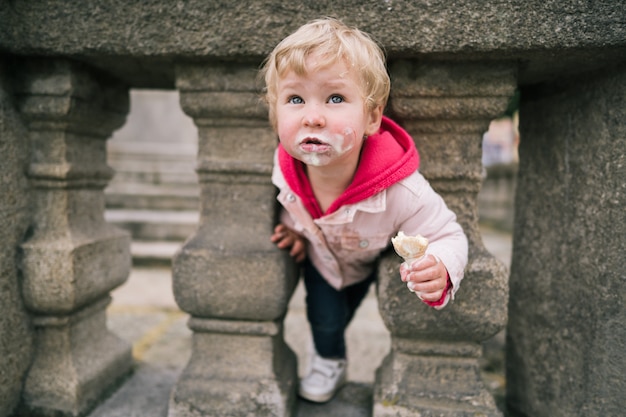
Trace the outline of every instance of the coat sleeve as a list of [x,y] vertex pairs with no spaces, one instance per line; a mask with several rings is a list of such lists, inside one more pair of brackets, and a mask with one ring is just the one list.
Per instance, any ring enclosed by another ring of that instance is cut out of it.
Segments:
[[[406,235],[413,235],[420,234],[429,240],[428,254],[432,254],[438,257],[443,263],[448,271],[452,287],[448,290],[445,302],[434,308],[442,308],[453,298],[460,285],[468,259],[468,243],[466,235],[458,222],[455,213],[450,210],[441,196],[434,191],[426,179],[420,174],[416,172],[406,183],[409,192],[403,198],[404,213],[400,217],[404,219],[399,225],[398,230],[402,230]],[[399,204],[399,201],[395,201],[391,204]]]

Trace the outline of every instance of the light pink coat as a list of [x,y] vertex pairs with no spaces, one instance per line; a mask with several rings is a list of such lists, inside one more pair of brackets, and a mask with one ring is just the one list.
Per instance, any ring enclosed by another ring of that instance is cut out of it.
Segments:
[[420,234],[429,240],[428,253],[438,256],[447,268],[453,286],[441,307],[445,306],[458,290],[467,263],[468,249],[467,239],[456,219],[456,215],[448,209],[444,201],[431,187],[425,178],[418,171],[371,197],[354,204],[344,205],[338,210],[314,220],[304,206],[300,198],[291,190],[275,160],[272,181],[279,189],[278,201],[282,204],[281,222],[305,237],[308,242],[307,255],[317,269],[335,289],[340,289],[363,280],[374,271],[376,258],[390,245],[390,240],[399,230],[408,235]]

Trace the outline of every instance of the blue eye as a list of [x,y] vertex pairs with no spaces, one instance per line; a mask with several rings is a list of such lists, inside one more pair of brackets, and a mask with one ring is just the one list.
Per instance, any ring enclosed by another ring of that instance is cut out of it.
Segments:
[[293,104],[300,104],[304,103],[304,101],[301,97],[297,96],[293,96],[288,99],[288,103]]
[[344,98],[342,96],[338,95],[333,95],[329,98],[329,102],[334,104],[338,104],[344,102]]

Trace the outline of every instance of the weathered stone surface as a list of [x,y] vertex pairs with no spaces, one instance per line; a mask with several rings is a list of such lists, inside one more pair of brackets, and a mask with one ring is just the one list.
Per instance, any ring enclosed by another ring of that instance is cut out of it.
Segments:
[[515,75],[512,65],[490,65],[485,62],[454,66],[444,62],[423,64],[413,61],[398,61],[391,67],[392,85],[391,110],[412,134],[424,162],[419,169],[441,194],[451,209],[456,212],[469,240],[469,258],[464,280],[455,300],[441,310],[434,310],[415,298],[400,280],[398,269],[401,259],[391,253],[382,260],[379,271],[378,296],[381,315],[391,334],[393,348],[378,370],[374,392],[374,416],[469,416],[475,413],[492,416],[501,415],[479,376],[480,344],[501,330],[506,324],[506,302],[508,297],[505,267],[485,250],[478,231],[476,196],[480,187],[482,168],[480,146],[482,133],[491,119],[503,110],[514,91]]
[[53,0],[42,3],[5,2],[0,8],[0,48],[18,54],[71,56],[103,68],[138,87],[173,87],[175,56],[192,60],[211,58],[259,62],[283,37],[308,20],[326,16],[335,16],[370,33],[384,45],[390,57],[417,57],[463,59],[469,58],[512,59],[521,61],[520,82],[527,83],[603,65],[625,51],[626,28],[622,3],[613,1],[582,1],[534,0],[516,4],[487,0],[457,2],[396,0],[372,2],[352,1],[285,2],[276,0],[233,2],[210,2],[195,0],[178,3],[160,0],[134,4],[119,0],[106,2]]
[[486,253],[478,253],[475,247],[470,254],[470,263],[466,270],[466,278],[455,300],[442,310],[437,311],[420,302],[400,280],[398,269],[401,259],[394,254],[387,255],[381,264],[378,291],[380,313],[392,336],[392,350],[378,369],[374,394],[374,416],[394,416],[402,410],[402,415],[413,416],[433,415],[456,416],[469,416],[479,413],[490,416],[501,416],[480,378],[478,359],[481,355],[481,342],[496,334],[506,324],[506,307],[507,287],[505,279],[506,269]]
[[109,291],[125,282],[130,270],[130,235],[104,222],[104,189],[112,173],[106,162],[105,140],[124,120],[128,102],[126,87],[89,71],[84,66],[64,60],[52,61],[33,60],[20,62],[22,71],[17,78],[20,111],[26,122],[32,152],[28,172],[34,202],[30,233],[20,244],[24,303],[34,316],[33,322],[36,328],[35,355],[23,388],[21,414],[36,416],[79,416],[89,410],[132,367],[130,346],[107,330],[105,310]]
[[557,417],[622,415],[625,407],[626,341],[626,294],[624,287],[626,276],[624,257],[626,250],[626,153],[626,72],[623,66],[559,84],[522,91],[520,166],[517,193],[507,347],[507,398],[514,416],[524,415]]
[[23,394],[24,408],[23,415],[48,417],[82,415],[102,399],[103,395],[128,372],[132,361],[131,352],[127,343],[108,331],[106,324],[106,308],[111,298],[106,298],[70,316],[48,316],[38,317],[33,320],[37,331],[35,359],[26,380]]
[[100,236],[95,240],[84,242],[58,241],[53,244],[41,242],[30,241],[22,246],[25,256],[23,267],[29,279],[24,282],[23,291],[24,301],[30,310],[37,313],[50,314],[68,313],[93,301],[124,282],[128,273],[130,264],[130,256],[127,252],[129,245],[129,236],[123,232],[116,235]]
[[253,322],[197,319],[191,319],[190,328],[194,330],[193,341],[193,354],[171,395],[169,417],[192,417],[210,415],[218,417],[237,416],[292,416],[295,400],[294,390],[297,379],[297,367],[295,355],[283,340],[282,322]]
[[[235,248],[237,242],[242,242],[244,238],[233,236],[235,232],[224,231],[224,228],[214,229],[202,226],[175,256],[173,264],[173,274],[175,278],[174,293],[177,303],[182,310],[199,317],[217,317],[227,319],[258,320],[275,320],[283,316],[287,305],[295,286],[295,279],[288,279],[283,276],[291,263],[286,254],[278,252],[273,248],[242,251]],[[266,237],[272,233],[269,227],[260,235]],[[229,248],[221,249],[216,246],[224,242]],[[295,275],[295,271],[291,271],[290,275]]]
[[[378,371],[374,397],[373,416],[380,417],[411,416],[420,417],[471,417],[475,416],[498,417],[503,416],[497,409],[490,393],[484,388],[475,358],[447,357],[446,353],[438,351],[436,342],[425,351],[404,353],[399,349],[393,349],[385,359]],[[477,352],[480,352],[479,346],[475,346]]]
[[[515,89],[516,81],[515,63],[509,62],[466,62],[461,65],[444,62],[425,62],[401,60],[390,64],[390,73],[392,81],[391,109],[394,115],[411,133],[421,154],[420,171],[442,192],[446,191],[442,180],[456,189],[461,186],[468,192],[478,192],[482,178],[482,135],[492,119],[503,112]],[[462,216],[466,210],[458,210]]]
[[216,416],[263,416],[290,417],[294,411],[297,370],[295,355],[283,341],[282,322],[297,279],[293,261],[269,241],[276,214],[275,190],[270,181],[273,153],[276,143],[259,96],[254,66],[209,63],[201,65],[191,64],[177,67],[177,85],[181,90],[181,104],[184,111],[195,119],[199,136],[197,169],[201,192],[200,224],[197,230],[185,243],[173,260],[174,294],[179,307],[192,315],[189,327],[195,332],[192,357],[173,390],[169,408],[170,417],[199,417],[209,413]]
[[31,311],[46,314],[68,313],[101,297],[125,281],[130,269],[129,234],[107,224],[102,215],[104,208],[104,195],[102,190],[113,174],[106,164],[105,140],[113,129],[123,123],[128,105],[125,89],[115,86],[108,91],[81,66],[65,61],[35,61],[23,62],[23,71],[19,79],[20,109],[28,125],[33,152],[30,160],[29,175],[31,183],[36,189],[33,199],[35,220],[32,225],[32,234],[23,244],[24,299]]
[[0,63],[0,225],[0,304],[1,308],[0,321],[0,417],[9,416],[18,403],[25,373],[30,363],[32,354],[33,332],[28,315],[20,295],[18,262],[18,245],[26,233],[30,219],[29,192],[25,173],[28,162],[28,141],[24,140],[26,131],[14,107],[12,85],[7,65]]
[[253,320],[275,320],[283,315],[295,283],[283,276],[289,262],[269,241],[275,213],[275,191],[269,179],[276,140],[269,127],[256,84],[256,72],[248,65],[180,65],[177,70],[183,110],[192,116],[199,129],[198,160],[197,168],[201,191],[200,226],[194,235],[187,241],[174,260],[175,294],[179,307],[195,316]]
[[454,301],[440,311],[435,310],[416,300],[415,295],[406,290],[406,286],[399,278],[398,267],[402,260],[393,253],[385,257],[380,268],[382,278],[379,283],[379,307],[385,323],[394,336],[402,338],[456,342],[460,341],[480,343],[498,332],[506,324],[506,303],[507,299],[506,268],[499,262],[494,262],[492,256],[485,252],[479,253],[474,249],[470,255],[470,262],[466,270],[466,281],[463,281]]

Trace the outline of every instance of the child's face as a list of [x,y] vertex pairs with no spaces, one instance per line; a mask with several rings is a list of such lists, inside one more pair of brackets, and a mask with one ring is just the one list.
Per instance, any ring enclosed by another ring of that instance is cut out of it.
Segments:
[[382,108],[367,110],[360,85],[354,71],[349,71],[345,63],[341,60],[327,67],[317,68],[315,54],[307,58],[308,74],[301,76],[291,71],[278,81],[276,111],[278,137],[282,145],[290,155],[308,165],[319,166],[328,166],[357,161],[363,142],[363,137],[374,133],[378,130],[382,116]]

